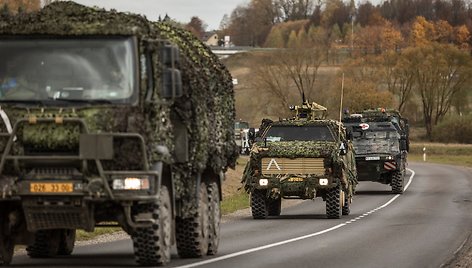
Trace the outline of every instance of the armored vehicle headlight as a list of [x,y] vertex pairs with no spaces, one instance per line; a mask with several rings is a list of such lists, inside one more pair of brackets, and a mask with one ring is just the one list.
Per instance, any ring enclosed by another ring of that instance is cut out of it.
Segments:
[[268,179],[260,179],[259,181],[259,185],[262,186],[267,186],[268,184]]
[[129,177],[125,178],[115,179],[114,178],[112,188],[115,190],[146,190],[150,189],[150,187],[149,178],[145,177],[141,178],[135,177]]
[[320,179],[319,182],[320,185],[324,186],[328,185],[328,179]]

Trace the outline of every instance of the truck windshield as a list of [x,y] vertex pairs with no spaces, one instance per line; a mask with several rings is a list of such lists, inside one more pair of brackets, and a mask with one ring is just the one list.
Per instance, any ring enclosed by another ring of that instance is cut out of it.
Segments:
[[272,142],[281,141],[335,141],[334,137],[330,130],[327,126],[272,126],[268,131],[265,136],[267,139],[267,141],[274,141]]
[[83,103],[100,101],[104,103],[128,103],[134,101],[137,95],[136,78],[135,46],[133,38],[121,37],[109,39],[44,39],[0,40],[0,98],[0,102],[19,102],[32,101],[50,103],[55,106],[59,102]]

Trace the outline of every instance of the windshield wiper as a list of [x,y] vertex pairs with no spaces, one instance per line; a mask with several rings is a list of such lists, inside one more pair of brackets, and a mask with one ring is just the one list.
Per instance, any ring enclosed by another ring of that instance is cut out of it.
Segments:
[[72,103],[92,104],[113,104],[113,102],[109,100],[105,99],[76,99],[58,98],[51,98],[51,100]]
[[17,104],[37,105],[46,106],[46,104],[51,104],[52,102],[48,100],[22,100],[4,99],[0,99],[0,103]]

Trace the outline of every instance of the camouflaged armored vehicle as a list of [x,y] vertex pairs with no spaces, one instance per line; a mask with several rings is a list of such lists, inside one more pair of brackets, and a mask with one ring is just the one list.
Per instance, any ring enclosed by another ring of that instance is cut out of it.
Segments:
[[352,145],[346,136],[345,129],[339,121],[318,119],[317,113],[327,109],[314,103],[310,104],[305,102],[302,106],[292,108],[296,113],[296,118],[278,121],[264,120],[260,128],[260,136],[252,148],[249,161],[246,166],[242,181],[251,198],[252,217],[256,219],[263,219],[269,216],[278,216],[281,212],[281,199],[313,199],[320,196],[326,203],[326,214],[328,218],[339,218],[350,213],[350,206],[357,182],[355,162]]
[[343,122],[347,129],[352,133],[359,181],[373,181],[391,185],[393,193],[403,193],[405,172],[407,161],[407,155],[409,148],[409,138],[408,121],[400,115],[398,111],[381,109],[367,110],[357,114],[346,115]]
[[11,263],[14,245],[26,245],[29,257],[38,258],[72,254],[77,229],[91,231],[100,226],[120,226],[132,237],[136,261],[142,265],[161,265],[169,262],[171,246],[175,243],[180,257],[197,257],[218,252],[221,186],[226,169],[235,165],[237,151],[234,141],[234,96],[231,76],[209,49],[187,32],[164,22],[151,22],[140,16],[96,9],[62,1],[53,3],[38,12],[17,17],[3,16],[0,21],[0,153],[0,264]]

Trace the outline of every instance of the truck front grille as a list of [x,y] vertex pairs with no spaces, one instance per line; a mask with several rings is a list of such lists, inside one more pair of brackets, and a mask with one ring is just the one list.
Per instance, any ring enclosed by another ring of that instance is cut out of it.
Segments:
[[293,159],[285,158],[262,158],[262,175],[289,174],[301,174],[324,175],[325,173],[324,162],[324,158],[297,158]]
[[93,217],[90,213],[91,211],[84,205],[79,206],[69,205],[61,205],[47,204],[39,205],[35,199],[28,199],[23,201],[23,205],[28,231],[34,231],[44,229],[78,229],[93,230],[94,223],[93,222]]

